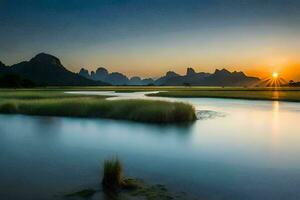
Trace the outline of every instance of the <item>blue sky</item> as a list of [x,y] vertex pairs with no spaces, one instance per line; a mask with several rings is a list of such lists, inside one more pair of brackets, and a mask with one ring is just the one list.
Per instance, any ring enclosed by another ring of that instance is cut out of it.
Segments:
[[294,0],[247,0],[123,0],[15,0],[0,0],[0,60],[9,65],[23,60],[27,60],[39,52],[50,53],[59,57],[65,66],[74,71],[83,66],[91,70],[101,66],[105,66],[113,71],[120,71],[130,75],[137,74],[143,76],[158,76],[167,70],[173,70],[184,73],[186,67],[191,66],[200,71],[212,71],[216,68],[226,67],[232,70],[243,70],[251,74],[263,76],[272,71],[280,71],[287,76],[294,78],[299,78],[295,71],[299,68],[300,47],[298,35],[300,34],[300,1]]

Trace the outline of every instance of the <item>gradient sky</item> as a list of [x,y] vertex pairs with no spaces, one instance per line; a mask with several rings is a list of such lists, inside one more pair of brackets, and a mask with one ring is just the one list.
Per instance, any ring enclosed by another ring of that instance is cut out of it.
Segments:
[[185,74],[186,67],[192,67],[197,71],[204,71],[211,72],[218,68],[226,68],[230,70],[242,70],[248,74],[263,77],[269,76],[273,71],[277,71],[286,79],[300,79],[300,0],[168,0],[0,0],[0,60],[8,65],[29,59],[39,52],[44,52],[52,54],[60,58],[64,65],[72,71],[77,71],[82,67],[93,70],[100,66],[105,66],[111,71],[119,71],[129,75],[139,75],[145,77],[157,77],[170,70]]

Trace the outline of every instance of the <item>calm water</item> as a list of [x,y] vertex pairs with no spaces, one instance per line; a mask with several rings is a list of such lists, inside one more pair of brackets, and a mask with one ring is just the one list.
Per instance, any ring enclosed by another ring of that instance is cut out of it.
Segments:
[[101,162],[105,159],[117,155],[124,162],[126,175],[142,178],[148,182],[165,184],[171,191],[178,192],[183,191],[198,199],[216,200],[220,199],[229,200],[287,200],[300,199],[300,133],[299,129],[300,117],[300,104],[294,103],[262,101],[232,100],[202,98],[204,99],[183,99],[197,106],[197,110],[205,110],[209,117],[198,121],[189,127],[161,126],[138,123],[111,120],[41,117],[33,117],[17,115],[0,115],[0,199],[6,200],[15,199],[29,200],[42,199],[59,199],[62,193],[91,186],[97,186],[100,181]]

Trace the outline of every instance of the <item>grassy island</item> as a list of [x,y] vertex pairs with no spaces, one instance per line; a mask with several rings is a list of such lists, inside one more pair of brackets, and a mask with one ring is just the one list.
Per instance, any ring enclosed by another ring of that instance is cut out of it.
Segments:
[[[115,91],[120,93],[123,92],[137,92],[156,91],[159,93],[151,94],[146,95],[148,96],[168,97],[183,98],[223,98],[236,99],[259,100],[281,101],[296,102],[300,102],[300,87],[219,87],[197,86],[139,86],[107,86],[103,87],[91,87],[85,88],[85,90],[94,91],[92,90],[103,91]],[[73,88],[74,90],[78,90],[80,88]]]
[[172,97],[179,98],[225,98],[236,99],[259,100],[282,101],[296,102],[300,102],[300,87],[219,87],[197,86],[139,86],[105,86],[103,87],[87,87],[83,88],[73,87],[65,88],[71,90],[85,90],[94,91],[92,90],[101,91],[106,91],[127,92],[138,92],[153,91],[157,91],[160,93],[152,94],[148,94],[148,96]]
[[208,91],[202,90],[198,90],[176,91],[171,91],[161,92],[153,94],[149,94],[149,96],[171,97],[184,98],[224,98],[237,99],[260,100],[266,100],[281,101],[300,102],[300,91],[294,90],[250,90],[252,89],[246,90],[236,90],[222,89],[220,90],[212,90]]
[[128,120],[151,123],[171,123],[190,122],[196,120],[195,111],[192,105],[183,103],[159,101],[145,100],[106,100],[105,97],[97,96],[85,96],[69,94],[66,94],[61,91],[2,91],[0,94],[0,113],[13,114],[38,115],[43,116],[55,116],[78,117],[104,118]]

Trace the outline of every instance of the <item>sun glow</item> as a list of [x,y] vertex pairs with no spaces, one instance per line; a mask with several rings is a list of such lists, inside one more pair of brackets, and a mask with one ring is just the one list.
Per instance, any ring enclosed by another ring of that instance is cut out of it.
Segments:
[[267,87],[279,87],[283,86],[287,84],[287,81],[283,78],[280,76],[278,72],[273,72],[271,75],[271,76],[265,78],[260,81],[258,85],[261,85]]
[[277,77],[278,79],[278,73],[277,72],[273,72],[272,75],[272,77],[276,79]]

